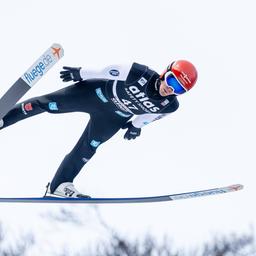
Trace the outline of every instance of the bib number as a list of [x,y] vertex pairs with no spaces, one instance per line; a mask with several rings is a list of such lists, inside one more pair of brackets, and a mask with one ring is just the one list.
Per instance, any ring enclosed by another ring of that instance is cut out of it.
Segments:
[[124,99],[122,99],[123,104],[129,108],[130,109],[138,110],[138,108],[128,100]]

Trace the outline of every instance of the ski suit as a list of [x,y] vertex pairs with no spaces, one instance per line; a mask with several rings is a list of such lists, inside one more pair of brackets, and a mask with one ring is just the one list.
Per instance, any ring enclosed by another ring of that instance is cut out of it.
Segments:
[[149,123],[163,117],[167,114],[176,111],[179,106],[179,104],[175,95],[164,97],[160,96],[158,91],[159,87],[159,74],[146,66],[136,63],[126,66],[110,66],[98,72],[82,69],[80,73],[83,80],[55,92],[45,95],[29,99],[14,106],[3,119],[4,128],[26,118],[45,112],[56,114],[75,112],[84,112],[89,113],[90,117],[89,121],[79,140],[70,153],[67,154],[60,165],[51,183],[50,191],[54,191],[62,182],[72,182],[82,168],[92,157],[95,153],[99,145],[107,141],[135,115],[136,116],[132,123],[134,127],[140,128]]

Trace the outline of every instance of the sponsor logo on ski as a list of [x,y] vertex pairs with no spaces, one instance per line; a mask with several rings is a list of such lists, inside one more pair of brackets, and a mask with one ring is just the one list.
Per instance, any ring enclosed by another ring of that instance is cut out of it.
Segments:
[[61,48],[58,48],[52,47],[52,51],[53,55],[57,57],[59,60],[61,56],[60,55]]
[[24,74],[24,77],[28,84],[30,84],[39,76],[43,76],[45,71],[46,71],[46,68],[54,62],[54,58],[49,54],[45,54],[47,55],[43,55],[39,62],[34,65],[29,71]]
[[41,55],[27,71],[20,77],[25,83],[31,87],[37,82],[52,66],[58,62],[58,60],[64,56],[64,51],[62,47],[58,44],[53,44],[52,46],[45,51],[43,55]]
[[169,195],[170,199],[174,200],[183,199],[187,199],[191,198],[204,196],[220,194],[228,192],[223,189],[214,189],[216,190],[202,191],[194,192],[183,194],[179,194],[170,196]]

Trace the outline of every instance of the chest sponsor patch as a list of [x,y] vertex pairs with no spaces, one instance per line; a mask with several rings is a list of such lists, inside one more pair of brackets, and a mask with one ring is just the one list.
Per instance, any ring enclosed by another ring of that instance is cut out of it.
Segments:
[[138,82],[141,86],[144,86],[147,82],[147,80],[143,77],[142,76]]

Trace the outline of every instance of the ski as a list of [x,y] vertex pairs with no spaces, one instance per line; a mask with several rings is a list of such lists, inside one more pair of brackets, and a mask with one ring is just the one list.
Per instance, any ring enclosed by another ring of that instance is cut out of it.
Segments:
[[230,185],[230,186],[211,189],[196,191],[177,194],[159,196],[147,197],[143,197],[121,198],[63,198],[44,196],[46,197],[30,197],[4,198],[0,198],[0,203],[53,203],[84,204],[108,204],[131,203],[146,203],[161,202],[178,200],[185,199],[215,195],[231,192],[237,191],[243,189],[243,185],[240,184]]
[[28,90],[38,82],[45,73],[51,69],[58,61],[58,60],[64,56],[64,50],[60,44],[54,44],[44,52],[34,63],[8,90],[2,97],[0,100],[0,119],[2,119],[9,111]]

